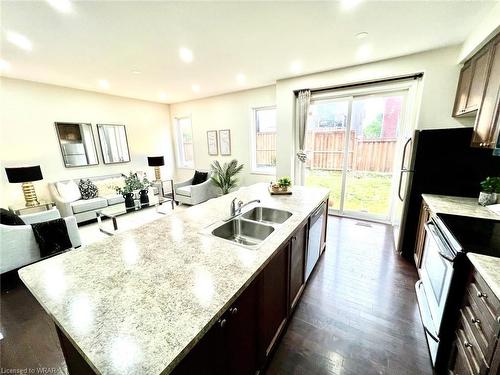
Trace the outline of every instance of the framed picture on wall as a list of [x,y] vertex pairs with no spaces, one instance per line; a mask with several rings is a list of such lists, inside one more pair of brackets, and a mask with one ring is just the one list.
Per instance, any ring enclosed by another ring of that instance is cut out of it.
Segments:
[[208,131],[207,132],[207,136],[208,154],[211,155],[218,155],[218,148],[217,131],[215,130],[210,130]]
[[230,155],[231,155],[231,138],[230,131],[229,129],[225,129],[219,131],[220,154],[225,156]]

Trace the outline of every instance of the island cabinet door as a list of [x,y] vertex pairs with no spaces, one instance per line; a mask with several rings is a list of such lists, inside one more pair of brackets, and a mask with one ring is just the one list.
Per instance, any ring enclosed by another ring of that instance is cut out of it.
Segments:
[[186,355],[174,369],[171,374],[180,375],[203,374],[211,375],[224,374],[224,329],[221,327],[222,317],[201,339]]
[[258,283],[258,353],[259,365],[263,366],[271,353],[286,324],[288,312],[288,243],[278,250],[259,276]]
[[289,287],[290,295],[289,299],[290,309],[291,310],[295,307],[303,290],[305,284],[304,277],[305,257],[305,253],[307,242],[307,223],[306,223],[294,233],[290,242],[290,283]]
[[258,369],[257,362],[257,292],[256,283],[252,283],[229,308],[226,314],[227,323],[225,331],[226,363],[225,373],[229,374],[254,375]]

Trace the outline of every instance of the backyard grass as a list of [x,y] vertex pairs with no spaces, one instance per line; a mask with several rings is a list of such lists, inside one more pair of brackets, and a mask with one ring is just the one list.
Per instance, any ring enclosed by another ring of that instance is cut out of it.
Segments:
[[[344,203],[344,211],[354,211],[386,216],[389,213],[391,190],[392,175],[369,172],[348,172],[346,184],[346,199]],[[330,208],[339,209],[341,189],[341,171],[308,170],[306,173],[306,186],[321,186],[330,189]]]

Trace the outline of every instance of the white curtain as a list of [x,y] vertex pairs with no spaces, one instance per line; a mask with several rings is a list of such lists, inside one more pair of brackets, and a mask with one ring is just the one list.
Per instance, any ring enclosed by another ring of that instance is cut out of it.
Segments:
[[298,134],[299,146],[299,150],[297,153],[297,157],[300,162],[305,163],[307,156],[304,149],[305,147],[305,143],[306,127],[310,101],[311,94],[310,90],[301,90],[298,94],[296,104],[297,111],[296,114],[296,119]]

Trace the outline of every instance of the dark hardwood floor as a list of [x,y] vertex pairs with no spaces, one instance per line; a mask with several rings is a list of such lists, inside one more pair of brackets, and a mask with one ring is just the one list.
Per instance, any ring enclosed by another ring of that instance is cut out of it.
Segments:
[[[414,290],[417,274],[413,266],[395,254],[390,227],[381,224],[359,225],[356,220],[329,217],[327,252],[322,257],[313,274],[284,336],[268,368],[267,374],[431,374],[430,361],[420,320]],[[67,374],[66,368],[53,323],[24,286],[20,285],[8,292],[2,292],[0,303],[1,314],[0,331],[4,337],[0,342],[1,368],[46,368],[53,374]]]
[[418,310],[414,288],[418,276],[414,266],[395,253],[391,227],[382,224],[362,222],[350,219],[330,217],[328,223],[328,238],[327,249],[311,277],[285,334],[274,355],[267,372],[269,374],[431,374],[432,369]]

